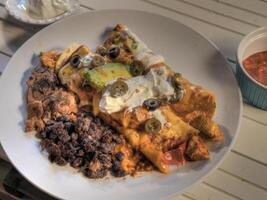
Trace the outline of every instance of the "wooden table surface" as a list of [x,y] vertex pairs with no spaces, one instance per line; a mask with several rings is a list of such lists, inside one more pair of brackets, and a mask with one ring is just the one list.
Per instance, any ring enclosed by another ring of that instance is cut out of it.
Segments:
[[[235,53],[238,45],[243,36],[256,29],[263,26],[267,26],[267,0],[80,0],[81,6],[77,13],[88,11],[103,9],[110,9],[114,8],[143,10],[160,14],[178,21],[190,27],[213,41],[234,68],[236,61]],[[180,196],[172,198],[172,200],[234,200],[238,199],[251,200],[267,200],[267,112],[248,105],[244,102],[244,109],[240,133],[233,148],[218,169],[211,174],[201,182],[188,189]],[[43,27],[34,26],[21,23],[10,17],[4,8],[5,0],[0,0],[0,71],[3,71],[9,60],[16,51],[26,40]],[[1,149],[0,154],[3,159],[7,159]]]

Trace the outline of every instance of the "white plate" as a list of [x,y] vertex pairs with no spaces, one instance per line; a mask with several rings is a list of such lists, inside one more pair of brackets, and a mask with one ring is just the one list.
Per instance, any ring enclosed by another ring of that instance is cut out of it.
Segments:
[[[191,29],[173,20],[162,16],[139,11],[127,10],[102,10],[104,11],[89,12],[52,24],[35,35],[20,48],[11,59],[0,81],[0,92],[1,96],[0,103],[0,123],[1,143],[9,158],[14,165],[29,181],[50,194],[63,199],[96,199],[100,200],[137,199],[164,199],[180,192],[200,180],[219,164],[231,147],[239,129],[242,109],[241,95],[231,68],[223,57],[213,44]],[[79,42],[93,48],[103,40],[104,31],[118,23],[123,23],[127,25],[157,53],[162,54],[168,63],[175,71],[180,72],[188,79],[209,89],[217,95],[217,107],[215,120],[219,123],[225,134],[225,141],[223,145],[214,149],[211,154],[211,160],[206,162],[197,162],[186,166],[167,175],[156,172],[146,174],[136,178],[129,177],[125,179],[93,180],[88,179],[68,168],[50,164],[46,157],[39,152],[38,142],[35,138],[24,133],[25,107],[25,82],[30,73],[33,54],[37,54],[41,51],[53,49],[62,49],[72,42]]]
[[69,0],[69,2],[70,10],[67,11],[62,14],[52,18],[46,19],[37,19],[33,18],[26,12],[26,8],[28,3],[27,0],[7,0],[5,6],[9,14],[18,20],[27,23],[39,25],[44,25],[49,24],[68,16],[72,14],[75,10],[75,9],[79,7],[79,5],[78,0]]

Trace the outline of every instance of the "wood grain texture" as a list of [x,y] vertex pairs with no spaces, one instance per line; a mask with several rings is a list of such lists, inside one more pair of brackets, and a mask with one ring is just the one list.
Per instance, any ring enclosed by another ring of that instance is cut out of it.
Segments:
[[262,200],[266,199],[267,195],[267,191],[265,190],[260,189],[248,183],[234,177],[218,170],[217,170],[204,180],[206,181],[205,182],[217,188],[219,188],[224,191],[227,191],[227,193],[230,193],[235,196],[238,197],[243,200],[251,200],[253,199]]
[[[267,127],[267,111],[265,111],[261,109],[255,107],[251,105],[244,103],[244,111],[243,115],[249,118],[250,119],[254,120],[258,122],[266,125]],[[267,130],[266,131],[267,133]]]
[[267,17],[267,6],[265,2],[252,0],[215,0],[217,1],[225,4],[230,5],[245,11],[248,11],[255,14],[262,16]]
[[265,26],[267,25],[267,21],[265,17],[260,16],[253,13],[250,13],[231,6],[232,5],[227,5],[219,3],[219,2],[211,0],[200,0],[202,1],[196,0],[177,0],[187,3],[191,4],[203,9],[214,13],[220,15],[227,17],[234,20],[241,21],[241,22],[250,24],[252,26],[256,27]]
[[267,127],[258,123],[255,123],[254,121],[244,118],[243,117],[242,122],[241,129],[235,144],[233,148],[236,151],[246,155],[258,161],[267,165],[267,156],[266,151],[267,153],[267,147],[266,143],[267,139]]
[[267,178],[266,180],[267,174],[267,166],[257,163],[254,161],[244,157],[232,152],[230,152],[227,156],[223,162],[219,167],[219,169],[221,169],[226,172],[233,175],[234,176],[243,180],[259,186],[265,189],[267,189]]
[[148,1],[156,3],[163,6],[165,6],[167,3],[168,7],[169,7],[176,11],[186,13],[190,13],[190,15],[196,18],[198,18],[208,23],[219,26],[228,30],[231,30],[237,33],[244,34],[246,34],[250,32],[255,29],[255,26],[252,26],[241,22],[221,15],[217,15],[217,14],[213,12],[209,12],[192,5],[181,2],[183,1],[165,0],[150,0]]
[[[198,184],[188,189],[184,194],[194,199],[201,200],[208,200],[206,199],[213,200],[234,200],[238,199],[228,194],[223,191],[218,190],[213,188],[206,184],[202,183],[200,184]],[[174,199],[171,200],[175,200],[175,197]]]

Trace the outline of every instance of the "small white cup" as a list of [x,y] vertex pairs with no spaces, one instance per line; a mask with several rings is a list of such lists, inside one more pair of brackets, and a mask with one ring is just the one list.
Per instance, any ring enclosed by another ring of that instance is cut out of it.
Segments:
[[239,45],[237,53],[237,65],[236,76],[243,96],[249,103],[254,105],[260,108],[267,110],[267,86],[262,84],[262,83],[257,82],[245,69],[242,63],[249,56],[259,52],[266,51],[267,51],[267,27],[263,27],[256,30],[252,32],[243,38]]

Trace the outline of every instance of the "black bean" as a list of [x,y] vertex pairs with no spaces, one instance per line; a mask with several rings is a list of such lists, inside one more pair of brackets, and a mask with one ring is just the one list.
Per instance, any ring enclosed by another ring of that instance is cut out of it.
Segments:
[[48,139],[45,139],[41,141],[40,145],[42,149],[43,150],[48,148],[52,143],[53,142]]
[[126,174],[124,170],[122,169],[119,170],[115,171],[114,170],[113,175],[116,177],[122,177],[126,176]]
[[74,127],[73,123],[69,122],[67,122],[66,121],[65,126],[69,134],[73,133],[75,129],[75,125]]
[[122,138],[117,134],[113,134],[113,141],[118,144],[121,144],[122,142]]
[[69,122],[69,119],[65,116],[61,116],[57,118],[56,121],[59,122],[63,122],[64,123]]
[[113,145],[109,143],[101,143],[100,145],[100,149],[99,147],[100,151],[102,151],[104,153],[111,153],[111,152],[113,149]]
[[57,134],[53,132],[50,132],[49,137],[49,139],[54,140],[57,138]]
[[36,135],[37,138],[44,139],[47,137],[47,133],[44,129],[44,131],[38,132]]
[[101,142],[106,143],[111,143],[112,141],[112,135],[108,133],[104,135],[103,135],[101,139]]
[[124,158],[124,153],[122,152],[118,152],[115,154],[115,158],[120,161],[122,161]]
[[58,136],[59,140],[64,143],[68,142],[70,140],[70,136],[66,133],[62,133],[62,134]]
[[81,149],[77,151],[76,155],[82,157],[86,154],[85,153],[84,150]]
[[79,168],[81,166],[82,162],[82,158],[75,158],[71,164],[71,166],[75,168]]
[[71,135],[71,139],[72,141],[76,141],[78,138],[79,137],[77,133],[72,133]]
[[[116,143],[120,143],[123,142],[123,138],[111,127],[107,125],[99,118],[92,118],[91,114],[83,112],[78,114],[76,122],[72,122],[66,117],[59,117],[55,120],[47,121],[44,131],[38,133],[42,141],[40,144],[42,149],[46,149],[49,155],[49,160],[58,164],[59,165],[65,165],[69,162],[72,167],[81,169],[89,178],[101,178],[105,176],[110,169],[116,177],[123,176],[125,175],[119,161],[122,161],[124,155],[115,154],[116,160],[112,161],[112,152]],[[95,162],[95,166],[89,166],[94,164]]]
[[102,120],[99,118],[97,117],[93,119],[93,122],[97,125],[101,125],[102,124]]
[[61,156],[61,152],[59,148],[55,145],[51,146],[53,147],[49,147],[48,152],[49,154],[56,157],[60,157]]
[[97,156],[97,157],[102,165],[103,165],[104,168],[110,168],[112,165],[111,160],[112,162],[111,156],[109,154],[101,153],[99,152]]
[[85,151],[88,152],[94,152],[95,151],[97,147],[96,143],[91,142],[87,142],[84,146]]
[[84,171],[86,176],[90,178],[102,178],[106,176],[108,171],[109,170],[100,170],[95,172],[91,170],[86,170]]
[[62,157],[57,157],[55,160],[55,161],[58,165],[63,166],[67,164],[67,161]]
[[113,171],[119,171],[121,169],[121,165],[119,161],[115,160],[113,163],[112,168]]
[[73,155],[69,156],[65,159],[70,163],[72,163],[75,159],[76,157]]

